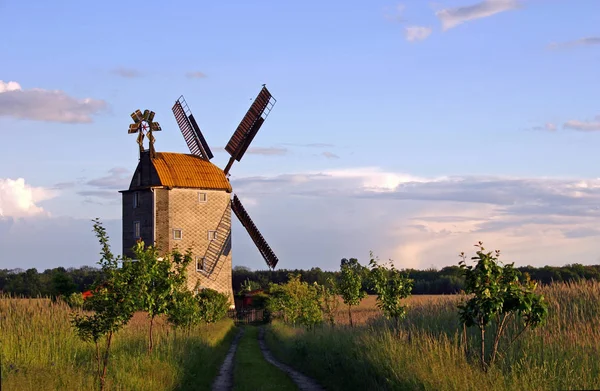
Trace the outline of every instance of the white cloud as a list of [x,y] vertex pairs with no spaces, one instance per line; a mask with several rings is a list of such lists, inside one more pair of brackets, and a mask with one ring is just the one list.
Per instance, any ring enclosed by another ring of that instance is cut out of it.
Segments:
[[600,45],[600,37],[587,37],[571,41],[555,43],[551,43],[551,44],[547,46],[551,49],[555,49],[572,47],[579,46],[587,46]]
[[406,40],[411,42],[424,40],[432,33],[432,29],[428,27],[420,26],[410,26],[405,28],[405,34]]
[[453,8],[443,9],[436,12],[436,16],[441,20],[443,30],[448,30],[468,21],[474,20],[491,16],[503,12],[516,9],[520,6],[518,0],[485,0],[478,3],[471,5]]
[[59,90],[47,90],[35,88],[31,89],[22,89],[19,83],[13,81],[5,82],[0,79],[0,116],[7,116],[22,119],[68,123],[87,123],[92,122],[92,116],[104,110],[107,106],[105,101],[88,98],[80,99],[74,98]]
[[[563,264],[571,262],[593,263],[598,259],[596,253],[600,222],[600,179],[569,179],[490,177],[435,177],[427,178],[387,171],[374,167],[289,174],[271,177],[238,178],[231,181],[236,193],[261,200],[260,204],[249,206],[250,214],[282,261],[281,267],[310,267],[337,268],[340,257],[357,256],[364,261],[370,249],[381,257],[395,259],[397,267],[440,267],[457,263],[460,250],[470,252],[474,243],[482,239],[487,246],[501,249],[508,260],[522,264]],[[253,267],[261,264],[259,256],[253,258],[252,244],[237,234],[233,252],[243,250],[244,260],[255,259],[257,264],[246,264]]]
[[582,131],[600,131],[600,116],[593,121],[588,121],[570,120],[564,123],[563,126],[564,128],[573,130]]
[[12,217],[16,218],[40,215],[48,215],[43,208],[36,204],[40,202],[54,197],[57,195],[56,191],[51,190],[40,187],[33,187],[25,183],[23,178],[13,179],[8,178],[0,179],[0,217]]

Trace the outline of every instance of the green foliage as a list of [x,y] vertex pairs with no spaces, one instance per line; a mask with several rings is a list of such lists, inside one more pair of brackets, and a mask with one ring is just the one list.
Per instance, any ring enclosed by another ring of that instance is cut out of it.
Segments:
[[169,309],[173,307],[175,293],[184,291],[186,282],[186,271],[187,267],[192,261],[192,257],[189,252],[184,256],[177,251],[160,258],[157,249],[151,246],[145,247],[143,241],[139,241],[134,248],[134,252],[137,260],[136,267],[140,274],[140,289],[138,299],[139,308],[148,313],[150,323],[148,349],[151,354],[153,347],[153,330],[154,318],[159,315],[163,315],[168,314]]
[[55,297],[69,297],[72,293],[77,292],[77,286],[74,282],[72,277],[63,269],[61,270],[59,269],[54,272],[52,278],[52,295]]
[[[510,344],[527,329],[537,327],[547,316],[548,308],[543,296],[535,293],[537,284],[531,281],[527,275],[523,282],[519,280],[521,273],[516,270],[513,263],[501,265],[499,261],[500,251],[490,252],[485,252],[481,241],[474,247],[478,247],[477,256],[470,258],[477,263],[473,266],[466,265],[464,252],[460,254],[462,259],[459,264],[464,271],[465,277],[465,293],[472,295],[470,299],[458,306],[460,319],[466,327],[477,326],[480,332],[480,357],[482,368],[486,371],[494,362],[497,354],[500,341],[509,321],[513,318],[520,323],[521,331],[508,343]],[[486,356],[485,348],[486,344],[486,331],[492,322],[497,323],[490,358]]]
[[321,309],[323,316],[332,327],[335,325],[335,317],[338,311],[340,305],[340,301],[339,301],[335,291],[335,282],[332,278],[328,278],[327,285],[320,285],[316,284],[315,286],[317,289],[321,305]]
[[[110,250],[109,241],[106,231],[99,220],[94,219],[94,230],[101,245],[101,258],[98,262],[102,269],[102,279],[97,281],[93,287],[94,295],[87,299],[86,308],[93,312],[89,314],[75,313],[72,318],[72,322],[77,334],[82,340],[95,343],[96,351],[97,370],[100,390],[104,390],[110,350],[113,334],[126,325],[132,317],[136,308],[136,299],[140,287],[139,274],[136,264],[124,263],[122,269],[118,268],[119,257],[115,257]],[[99,343],[104,337],[105,345],[101,354]]]
[[65,302],[69,305],[70,308],[75,309],[79,309],[83,308],[84,304],[84,299],[82,294],[78,292],[74,292],[65,298]]
[[371,258],[370,262],[371,270],[371,282],[374,290],[377,294],[377,305],[383,312],[386,317],[395,320],[397,324],[406,314],[406,308],[402,300],[410,296],[414,281],[406,276],[396,269],[391,261],[388,268],[384,265],[380,265],[371,252]]
[[271,284],[269,289],[270,297],[267,308],[271,313],[281,313],[285,322],[295,326],[299,324],[309,329],[322,322],[322,316],[318,284],[309,284],[301,280],[300,275],[296,275],[290,274],[288,282],[284,284]]
[[214,323],[225,317],[229,308],[229,297],[225,294],[219,292],[215,290],[206,288],[201,290],[196,297],[199,308],[199,319],[207,323]]
[[266,308],[269,299],[269,295],[263,292],[259,293],[255,293],[252,297],[251,307],[255,309],[262,309]]
[[337,292],[342,298],[344,302],[348,307],[348,312],[350,325],[353,326],[351,307],[359,305],[361,300],[366,296],[366,292],[363,288],[363,283],[367,281],[364,277],[364,269],[357,259],[351,258],[350,260],[342,259],[341,264],[341,270],[339,282],[337,284]]
[[241,285],[240,288],[240,293],[249,292],[256,290],[261,288],[261,286],[258,282],[251,280],[247,278]]
[[174,292],[167,314],[167,319],[169,323],[178,328],[186,329],[189,331],[192,327],[200,322],[200,309],[199,304],[191,291],[184,290]]

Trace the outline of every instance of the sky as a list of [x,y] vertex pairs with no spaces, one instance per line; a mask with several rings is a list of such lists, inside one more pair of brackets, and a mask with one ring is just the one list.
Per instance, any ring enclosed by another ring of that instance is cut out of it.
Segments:
[[[263,83],[278,101],[245,156],[231,168],[231,185],[280,260],[277,268],[339,268],[340,258],[354,257],[367,264],[370,251],[400,268],[437,268],[458,263],[461,250],[474,256],[474,244],[482,240],[485,248],[502,250],[502,260],[522,265],[600,264],[600,110],[598,65],[600,61],[600,2],[596,0],[562,0],[316,1],[289,2],[277,1],[105,1],[101,2],[21,0],[0,0],[0,231],[0,268],[44,268],[95,265],[101,249],[92,231],[92,218],[100,218],[106,226],[114,252],[121,253],[121,190],[127,189],[139,156],[135,136],[127,134],[131,111],[152,109],[163,130],[155,134],[157,151],[188,152],[170,108],[183,93],[216,157],[211,161],[223,169],[229,156],[223,149]],[[266,265],[241,225],[233,222],[233,264],[264,270]]]

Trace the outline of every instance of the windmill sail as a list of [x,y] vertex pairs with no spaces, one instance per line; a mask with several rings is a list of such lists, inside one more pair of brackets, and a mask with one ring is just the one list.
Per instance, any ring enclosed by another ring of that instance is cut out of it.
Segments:
[[229,202],[216,229],[216,237],[210,241],[204,257],[204,271],[208,274],[210,279],[217,277],[223,265],[223,262],[219,262],[221,255],[228,255],[228,247],[230,247],[231,235],[231,202]]
[[234,196],[232,203],[232,209],[241,223],[245,227],[267,264],[272,269],[274,269],[278,262],[278,258],[274,253],[251,219],[236,194]]
[[226,146],[225,149],[232,156],[224,172],[228,172],[234,160],[240,161],[253,139],[271,111],[276,101],[266,87],[263,87],[247,112]]
[[172,109],[177,122],[191,153],[199,156],[208,161],[214,157],[204,137],[201,132],[199,127],[190,110],[185,100],[182,95],[175,103]]

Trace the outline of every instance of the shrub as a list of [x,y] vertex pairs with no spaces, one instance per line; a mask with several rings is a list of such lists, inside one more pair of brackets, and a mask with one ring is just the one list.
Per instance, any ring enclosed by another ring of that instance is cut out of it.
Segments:
[[83,308],[84,302],[83,294],[78,292],[74,292],[64,298],[64,301],[67,303],[70,308],[75,309],[79,309]]
[[226,316],[229,308],[229,297],[225,294],[219,292],[215,290],[206,288],[201,290],[196,297],[199,307],[199,319],[207,323],[214,323]]
[[322,322],[322,316],[318,286],[316,283],[312,285],[300,280],[300,275],[289,274],[289,282],[282,284],[270,284],[270,299],[267,306],[268,310],[273,313],[281,313],[285,322],[294,325],[300,324],[309,329]]

